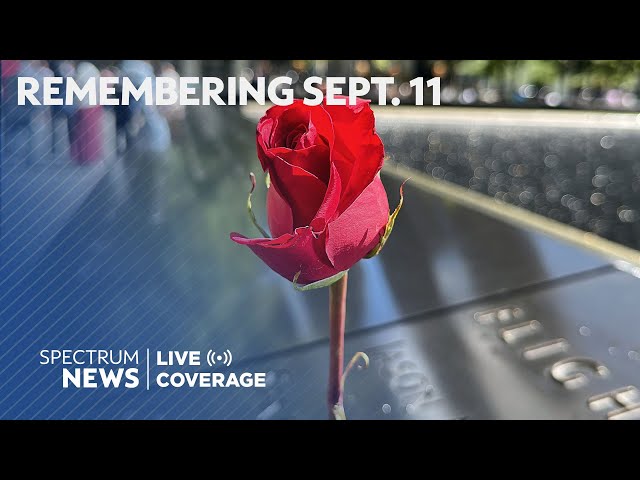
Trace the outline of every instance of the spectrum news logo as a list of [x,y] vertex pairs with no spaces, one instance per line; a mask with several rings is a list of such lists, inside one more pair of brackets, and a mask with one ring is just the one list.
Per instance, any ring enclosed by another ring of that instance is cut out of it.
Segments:
[[[135,350],[105,350],[101,349],[53,350],[46,349],[40,351],[40,364],[61,368],[61,388],[68,389],[124,388],[128,389],[145,388],[149,390],[157,388],[264,388],[266,384],[266,373],[247,371],[218,371],[219,368],[227,369],[232,366],[233,356],[229,349],[221,350],[210,349],[202,352],[198,350],[171,350],[167,351]],[[203,370],[208,366],[216,370],[212,371]]]

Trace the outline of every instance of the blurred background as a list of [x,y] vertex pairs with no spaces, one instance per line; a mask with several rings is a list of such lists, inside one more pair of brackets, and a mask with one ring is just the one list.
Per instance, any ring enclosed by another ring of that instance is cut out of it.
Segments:
[[[59,391],[53,370],[45,370],[32,362],[40,348],[206,348],[214,343],[232,349],[235,358],[251,358],[326,338],[326,299],[323,290],[299,294],[247,250],[229,241],[229,231],[256,235],[245,211],[249,171],[260,172],[255,150],[255,125],[267,106],[150,106],[135,102],[127,106],[17,106],[17,76],[73,76],[79,85],[92,76],[128,76],[135,84],[150,76],[243,76],[252,81],[257,77],[291,76],[298,97],[306,76],[394,76],[386,96],[401,98],[401,106],[374,106],[377,128],[390,160],[420,172],[427,178],[448,182],[637,250],[640,245],[640,61],[576,60],[1,60],[1,102],[0,375],[0,416],[34,418],[235,418],[324,416],[323,402],[295,397],[300,377],[292,365],[272,370],[269,377],[281,390],[276,411],[273,393],[218,404],[206,393],[155,392],[149,398],[121,392]],[[510,289],[602,267],[603,262],[534,233],[512,229],[412,190],[384,254],[353,267],[348,330],[357,331]],[[430,106],[430,89],[425,89],[425,107],[416,107],[408,81],[416,77],[441,77],[441,106]],[[619,342],[606,345],[636,367],[640,346],[628,329],[619,331]],[[437,372],[443,364],[416,347],[412,351],[426,367],[428,394],[438,398]],[[449,326],[444,341],[471,356],[466,330]],[[573,308],[583,300],[545,300],[544,312],[561,322],[563,308]],[[391,399],[359,412],[360,417],[389,417]],[[261,224],[265,225],[264,183],[259,181],[253,208]],[[495,407],[488,398],[476,415],[487,419],[514,412]],[[397,182],[384,176],[391,206],[398,202]],[[324,366],[321,360],[309,381],[322,390]],[[570,327],[579,338],[599,328],[597,323]],[[473,364],[461,353],[460,369]],[[426,416],[447,417],[455,414],[431,412]]]
[[[91,107],[87,105],[52,107],[15,107],[16,76],[74,75],[79,81],[93,75],[127,75],[141,82],[145,75],[243,76],[254,82],[259,75],[271,79],[284,74],[292,78],[297,97],[303,96],[302,84],[307,76],[393,76],[397,81],[388,87],[387,98],[399,97],[402,103],[392,124],[378,123],[389,158],[426,172],[436,178],[447,180],[634,248],[638,246],[640,170],[635,143],[637,118],[631,115],[639,110],[640,60],[347,60],[125,61],[95,61],[3,61],[5,160],[10,163],[11,157],[30,162],[74,165],[83,176],[112,153],[124,154],[128,148],[143,153],[145,160],[127,167],[144,169],[131,182],[157,176],[165,163],[148,160],[152,157],[178,157],[195,189],[212,189],[219,170],[218,157],[226,157],[236,138],[241,144],[244,132],[240,126],[257,119],[264,109],[243,109],[237,106],[185,107],[180,105],[159,108],[136,105],[128,107]],[[431,89],[425,89],[425,107],[403,110],[415,102],[408,81],[417,76],[441,76],[441,107],[429,106]],[[584,113],[566,116],[541,113],[556,111]],[[396,116],[403,111],[412,111],[411,121]],[[152,195],[148,196],[155,206],[163,203]],[[376,85],[368,96],[376,102]],[[143,184],[153,189],[156,179]],[[597,119],[587,112],[603,112]],[[151,214],[161,218],[160,209]]]
[[[632,111],[637,109],[638,95],[640,87],[640,61],[634,60],[395,60],[312,61],[308,60],[289,61],[235,61],[228,65],[219,65],[215,62],[202,62],[200,67],[205,75],[219,75],[222,69],[225,75],[243,76],[252,81],[257,76],[273,77],[284,75],[290,76],[298,89],[298,94],[302,97],[301,85],[309,75],[328,76],[391,76],[396,79],[395,84],[388,87],[387,98],[398,96],[403,104],[414,104],[413,92],[408,82],[413,78],[421,76],[426,79],[436,76],[441,77],[442,86],[441,105],[465,105],[474,106],[595,109]],[[377,92],[373,89],[368,96],[373,100],[377,99]]]

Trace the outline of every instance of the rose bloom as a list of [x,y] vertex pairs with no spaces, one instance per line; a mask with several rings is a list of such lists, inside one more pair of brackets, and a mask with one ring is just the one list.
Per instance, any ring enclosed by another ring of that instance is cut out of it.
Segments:
[[230,235],[232,240],[248,247],[272,269],[291,282],[299,271],[298,284],[308,284],[322,280],[348,269],[374,249],[380,241],[390,217],[388,199],[379,175],[384,156],[383,145],[374,128],[375,119],[368,102],[360,99],[356,105],[328,105],[308,106],[296,99],[292,105],[271,107],[257,125],[257,151],[263,170],[269,174],[271,184],[267,194],[267,216],[272,238],[248,238],[235,232]]

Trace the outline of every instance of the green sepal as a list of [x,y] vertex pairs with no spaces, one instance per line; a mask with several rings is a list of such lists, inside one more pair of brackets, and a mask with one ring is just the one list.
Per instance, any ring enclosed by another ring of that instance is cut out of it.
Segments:
[[371,258],[379,254],[382,249],[386,243],[393,229],[397,215],[398,215],[402,207],[403,203],[403,190],[405,183],[410,179],[406,179],[400,186],[400,199],[398,204],[395,210],[390,214],[388,222],[386,226],[385,231],[380,241],[364,258]]
[[302,271],[298,271],[295,275],[292,282],[295,289],[299,291],[306,291],[326,287],[331,285],[341,279],[348,271],[348,269],[337,274],[322,280],[305,285],[301,286],[296,283]]
[[252,186],[248,195],[247,202],[247,208],[249,216],[251,220],[254,225],[259,231],[264,238],[271,238],[269,234],[259,225],[254,214],[252,210],[252,205],[251,198],[256,185],[256,181],[255,176],[253,172],[250,173],[250,178]]

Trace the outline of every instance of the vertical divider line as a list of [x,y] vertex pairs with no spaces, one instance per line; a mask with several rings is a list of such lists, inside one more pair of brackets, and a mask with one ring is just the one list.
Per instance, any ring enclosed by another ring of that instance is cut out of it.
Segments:
[[146,376],[146,390],[149,391],[150,387],[149,383],[150,371],[150,364],[149,359],[150,351],[148,347],[147,349],[146,362],[147,363]]

